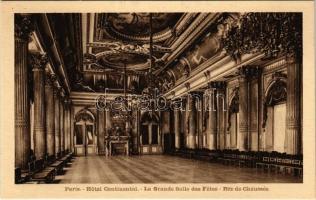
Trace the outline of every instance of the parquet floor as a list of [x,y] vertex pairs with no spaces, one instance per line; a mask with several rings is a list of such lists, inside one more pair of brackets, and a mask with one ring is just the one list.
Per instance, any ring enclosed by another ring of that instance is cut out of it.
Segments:
[[60,176],[56,176],[56,183],[295,183],[302,182],[302,178],[299,178],[288,175],[263,173],[264,172],[256,172],[256,169],[248,168],[240,168],[232,166],[228,166],[217,163],[210,163],[203,161],[193,160],[177,157],[161,155],[148,155],[146,156],[132,156],[128,157],[124,156],[115,156],[108,158],[101,156],[75,157],[69,167],[67,167],[64,175]]

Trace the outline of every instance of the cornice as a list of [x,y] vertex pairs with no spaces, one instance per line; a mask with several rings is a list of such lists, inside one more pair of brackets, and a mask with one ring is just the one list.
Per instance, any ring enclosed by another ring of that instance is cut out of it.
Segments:
[[[107,99],[106,100],[112,101],[117,97],[123,97],[124,95],[124,93],[108,93],[92,92],[71,92],[69,97],[70,99],[73,103],[75,105],[90,104],[88,105],[94,104],[96,103],[96,99],[101,96],[103,96]],[[132,94],[127,94],[127,96],[131,96],[136,97],[140,95]]]
[[171,45],[171,49],[173,50],[171,54],[169,53],[165,54],[162,58],[162,60],[165,60],[165,66],[157,71],[156,74],[158,74],[163,70],[174,60],[186,49],[194,42],[196,38],[200,36],[205,30],[208,27],[218,18],[220,14],[216,13],[201,13],[191,24],[181,36]]
[[[264,54],[249,54],[243,55],[240,63],[236,63],[229,55],[224,56],[222,55],[224,53],[217,55],[217,59],[213,57],[197,68],[204,68],[204,69],[195,74],[191,74],[187,79],[182,81],[183,82],[177,84],[173,89],[166,92],[164,96],[168,99],[181,97],[191,91],[197,90],[202,87],[206,87],[210,81],[217,81],[223,79],[227,75],[232,73],[238,70],[238,68],[244,65],[248,65],[264,57]],[[190,88],[191,89],[187,90],[186,84],[190,83]],[[209,78],[206,77],[207,72],[212,72],[209,74]],[[201,66],[203,65],[207,65],[207,67]]]
[[44,16],[44,18],[46,22],[49,32],[50,36],[53,40],[53,46],[56,53],[57,53],[58,59],[59,60],[61,65],[61,69],[64,81],[67,91],[67,93],[70,93],[71,90],[68,77],[67,72],[65,68],[65,65],[60,51],[59,46],[55,38],[51,27],[50,24],[48,17],[45,13]]

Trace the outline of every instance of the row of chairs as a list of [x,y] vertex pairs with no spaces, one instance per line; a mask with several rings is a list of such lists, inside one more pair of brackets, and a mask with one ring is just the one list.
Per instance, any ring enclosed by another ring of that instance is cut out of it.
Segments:
[[73,156],[73,153],[67,150],[61,152],[57,154],[57,158],[53,155],[49,156],[45,156],[45,158],[37,159],[33,156],[30,157],[30,161],[28,163],[28,167],[27,169],[15,168],[15,182],[16,184],[28,182],[36,182],[40,183],[41,182],[50,183],[54,181],[56,175],[59,175],[63,173],[64,168],[71,160]]
[[273,152],[260,152],[258,156],[258,159],[256,163],[256,168],[264,171],[287,174],[288,173],[297,175],[302,176],[303,172],[303,155],[290,155],[285,153]]
[[216,160],[219,156],[220,150],[199,149],[194,149],[182,148],[183,149],[178,149],[174,151],[170,152],[170,154],[177,156],[183,157],[186,158],[192,158],[200,160],[211,161],[209,162]]
[[233,165],[241,167],[251,167],[261,171],[267,172],[284,173],[297,175],[302,177],[303,171],[303,155],[290,155],[285,153],[281,153],[273,151],[272,152],[258,151],[242,151],[230,149],[219,150],[199,149],[179,149],[172,152],[172,156],[173,155],[179,156],[187,158],[193,158],[201,160],[218,162],[222,163],[226,165]]
[[230,164],[234,165],[250,167],[254,167],[258,170],[266,172],[273,172],[278,173],[291,174],[301,176],[303,175],[303,155],[291,155],[274,151],[270,152],[262,151],[254,152],[256,151],[248,151],[248,152],[236,150],[223,150],[221,156],[217,159],[224,164]]

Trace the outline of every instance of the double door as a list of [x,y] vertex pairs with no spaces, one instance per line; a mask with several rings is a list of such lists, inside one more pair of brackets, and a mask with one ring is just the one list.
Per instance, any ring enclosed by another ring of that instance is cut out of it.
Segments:
[[78,156],[83,156],[92,155],[96,154],[96,143],[97,143],[96,139],[95,128],[93,123],[81,122],[77,122],[75,125],[75,135],[74,133],[75,139],[75,154]]

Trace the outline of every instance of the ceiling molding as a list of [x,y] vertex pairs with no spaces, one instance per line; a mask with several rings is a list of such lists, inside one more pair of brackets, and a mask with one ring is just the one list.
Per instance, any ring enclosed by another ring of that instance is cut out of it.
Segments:
[[[202,65],[208,65],[206,68],[193,76],[192,75],[180,84],[175,87],[164,94],[167,99],[171,99],[178,98],[182,96],[187,94],[188,92],[193,91],[206,86],[211,81],[215,81],[221,79],[225,76],[229,74],[234,73],[237,69],[243,65],[248,65],[264,57],[266,55],[257,53],[258,54],[246,54],[242,56],[240,63],[236,63],[231,57],[227,55],[214,62],[214,58],[208,59],[213,61],[211,65],[209,61],[205,62],[206,63]],[[208,79],[205,75],[207,71],[211,72]],[[190,90],[187,90],[186,85],[188,82],[190,85]]]
[[63,59],[61,53],[59,49],[60,49],[56,39],[54,36],[47,14],[44,14],[44,18],[46,22],[46,24],[48,28],[50,36],[53,40],[53,44],[54,50],[57,56],[60,63],[61,74],[62,74],[65,86],[66,86],[67,93],[69,94],[71,90],[67,73]]
[[172,44],[171,48],[174,52],[165,54],[162,58],[165,62],[165,66],[161,68],[154,73],[158,74],[162,71],[182,53],[194,42],[196,38],[200,36],[205,30],[207,28],[218,18],[220,14],[216,13],[201,13],[191,24],[181,36]]
[[[94,92],[96,93],[88,92],[71,92],[70,95],[70,99],[73,103],[75,105],[83,105],[81,104],[89,105],[94,104],[96,103],[96,99],[101,96],[105,96],[106,98],[106,100],[112,101],[117,97],[123,97],[124,95],[124,93],[106,93]],[[130,93],[126,95],[130,97],[132,96],[134,97],[138,97],[141,95],[132,94]]]

